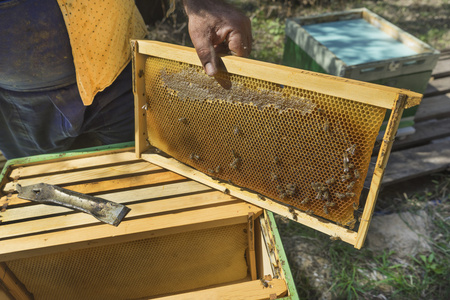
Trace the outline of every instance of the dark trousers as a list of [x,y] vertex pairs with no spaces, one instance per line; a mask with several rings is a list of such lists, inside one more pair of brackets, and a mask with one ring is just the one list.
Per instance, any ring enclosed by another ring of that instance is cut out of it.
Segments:
[[134,141],[134,105],[132,89],[132,75],[131,64],[129,64],[112,85],[103,91],[97,94],[92,105],[84,106],[79,95],[78,89],[76,84],[50,91],[40,92],[18,92],[5,90],[0,88],[0,149],[7,159],[47,153],[61,152],[73,148],[77,148],[76,141],[79,136],[88,136],[92,139],[83,142],[83,147],[95,146],[99,143],[106,144]]

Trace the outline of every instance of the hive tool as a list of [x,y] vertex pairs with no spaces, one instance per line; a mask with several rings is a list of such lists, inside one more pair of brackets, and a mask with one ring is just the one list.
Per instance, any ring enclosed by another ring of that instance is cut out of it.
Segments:
[[44,183],[39,183],[37,184],[23,187],[17,183],[18,198],[34,201],[43,204],[54,204],[77,210],[91,215],[103,222],[117,227],[130,210],[131,209],[121,204],[110,201],[100,198],[84,194],[69,190],[56,186]]

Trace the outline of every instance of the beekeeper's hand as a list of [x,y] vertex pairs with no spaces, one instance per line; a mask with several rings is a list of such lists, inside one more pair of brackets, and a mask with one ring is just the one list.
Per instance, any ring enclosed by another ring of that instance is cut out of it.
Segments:
[[189,32],[191,39],[206,73],[210,76],[215,75],[218,71],[218,65],[219,63],[217,54],[222,53],[229,53],[234,55],[246,57],[250,54],[252,42],[251,24],[249,18],[237,9],[221,0],[183,0],[184,7],[189,19]]

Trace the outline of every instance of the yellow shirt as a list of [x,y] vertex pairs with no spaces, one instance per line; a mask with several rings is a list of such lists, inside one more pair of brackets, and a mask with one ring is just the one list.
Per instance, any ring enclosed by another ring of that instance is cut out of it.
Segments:
[[73,55],[78,87],[84,105],[91,105],[96,94],[111,85],[117,77],[130,61],[131,55],[130,39],[137,39],[144,38],[147,33],[145,24],[133,0],[57,0],[63,15],[69,36]]

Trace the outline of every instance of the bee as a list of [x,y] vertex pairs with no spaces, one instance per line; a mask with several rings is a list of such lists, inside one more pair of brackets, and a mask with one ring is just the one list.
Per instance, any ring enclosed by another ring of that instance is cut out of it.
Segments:
[[236,170],[239,168],[240,162],[240,158],[235,158],[231,164],[230,162],[230,167]]
[[234,127],[233,131],[235,135],[240,135],[240,130],[237,126],[235,127]]
[[228,195],[230,194],[230,191],[227,187],[223,192]]
[[279,163],[280,165],[280,158],[276,156],[275,155],[273,162],[274,160],[274,163],[278,165]]
[[338,199],[342,199],[346,197],[346,195],[341,193],[335,193],[335,195]]
[[147,103],[143,105],[142,108],[144,110],[148,110],[148,104]]
[[324,192],[328,190],[329,189],[325,186],[320,186],[319,189],[319,191]]
[[360,174],[358,170],[356,169],[354,169],[354,175],[355,179],[359,179],[360,178]]
[[278,186],[276,188],[279,193],[284,192],[284,188],[280,185],[276,185]]
[[353,181],[349,183],[346,188],[349,190],[352,190],[355,184],[355,181]]
[[347,153],[343,153],[343,160],[344,164],[347,163],[348,165],[349,162],[349,158]]
[[215,169],[215,173],[220,173],[221,172],[221,168],[219,164]]
[[278,180],[278,175],[272,172],[270,173],[271,181],[275,181]]
[[341,176],[341,181],[345,181],[350,179],[351,177],[351,175],[349,174],[345,174]]
[[331,178],[325,181],[327,182],[324,182],[328,185],[333,185],[336,181],[334,177]]
[[213,174],[215,173],[215,171],[211,169],[207,169],[207,172]]
[[238,153],[234,150],[232,150],[232,154],[234,158],[239,158],[239,157]]
[[344,173],[348,173],[349,171],[349,165],[348,156],[345,152],[344,155],[343,163],[344,169]]
[[329,131],[329,127],[330,125],[328,121],[329,120],[326,120],[323,128],[325,132],[328,132]]
[[178,121],[184,124],[185,124],[187,123],[187,119],[183,117],[184,118],[179,118]]
[[328,215],[329,213],[328,209],[326,205],[324,205],[323,208],[324,213]]
[[323,192],[322,197],[323,200],[328,200],[329,198],[329,194],[328,190],[327,190]]
[[356,219],[353,219],[351,220],[346,223],[346,227],[347,226],[350,228],[348,229],[353,229],[356,222]]
[[348,166],[351,170],[352,169],[355,167],[353,163],[349,163]]
[[354,210],[358,210],[358,208],[359,208],[357,203],[353,203],[353,208]]
[[333,202],[328,201],[324,204],[329,207],[334,207],[335,205],[335,203]]
[[311,185],[315,192],[316,190],[316,193],[319,189],[319,184],[318,183],[312,182]]
[[200,160],[200,156],[198,154],[192,153],[191,152],[190,156],[189,156],[191,160],[199,161]]
[[354,197],[355,195],[355,193],[351,192],[347,192],[345,195],[350,198]]
[[312,210],[306,210],[305,213],[309,215],[313,215],[314,213],[314,211]]
[[338,236],[336,235],[334,236],[330,236],[330,240],[337,241],[342,239]]
[[260,279],[260,280],[262,284],[264,287],[265,288],[267,288],[269,285],[265,279],[263,278]]
[[357,146],[358,145],[354,144],[351,146],[347,149],[346,148],[346,152],[350,153],[353,157],[354,154]]
[[265,201],[266,200],[265,197],[264,198],[261,194],[257,194],[257,197],[261,200]]
[[305,199],[301,201],[301,204],[305,205],[309,203],[310,201],[310,199],[309,198],[305,198]]
[[287,193],[282,192],[280,193],[279,194],[279,198],[281,199],[285,199],[287,195],[285,194]]
[[294,196],[296,192],[297,188],[295,184],[290,183],[286,185],[286,194],[290,196]]
[[296,213],[295,212],[294,208],[291,206],[289,206],[289,212],[292,214]]
[[319,190],[315,198],[316,200],[320,200],[322,197],[322,192],[320,191]]

